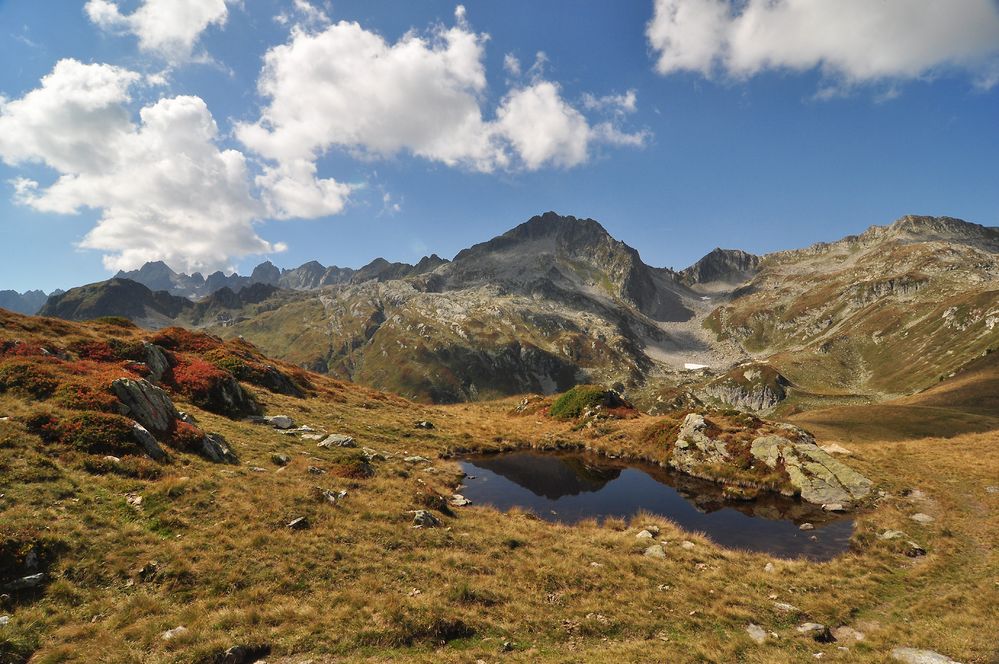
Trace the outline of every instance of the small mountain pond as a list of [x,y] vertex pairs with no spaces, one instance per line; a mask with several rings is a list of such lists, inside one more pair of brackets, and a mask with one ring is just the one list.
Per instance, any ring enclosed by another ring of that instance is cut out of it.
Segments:
[[[847,550],[853,527],[852,517],[827,513],[796,498],[764,494],[753,500],[738,501],[723,498],[721,485],[669,471],[651,464],[620,460],[592,454],[524,451],[487,455],[467,456],[457,460],[467,476],[459,493],[476,505],[490,505],[503,511],[516,507],[530,511],[545,520],[570,524],[586,519],[628,518],[642,511],[664,516],[688,531],[703,533],[720,546],[766,553],[779,557],[827,560]],[[813,530],[802,530],[798,527],[805,522],[814,524]]]

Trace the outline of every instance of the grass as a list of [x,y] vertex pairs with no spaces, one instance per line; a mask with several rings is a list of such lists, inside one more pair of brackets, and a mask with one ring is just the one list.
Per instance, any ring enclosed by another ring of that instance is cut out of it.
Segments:
[[[48,584],[38,595],[11,598],[0,609],[12,621],[0,630],[0,658],[38,662],[193,662],[238,644],[268,644],[271,664],[371,661],[644,661],[779,663],[810,660],[817,651],[833,662],[888,662],[890,649],[898,645],[931,648],[964,662],[989,662],[998,654],[994,638],[999,602],[999,495],[985,493],[999,464],[995,432],[899,441],[857,439],[848,462],[888,493],[873,509],[858,515],[851,551],[827,563],[792,561],[721,548],[655,514],[564,527],[516,510],[506,514],[480,505],[445,513],[429,495],[450,496],[462,481],[458,466],[447,457],[460,449],[588,447],[608,454],[662,460],[676,419],[641,416],[574,431],[574,423],[535,413],[511,415],[520,399],[430,407],[320,376],[311,376],[313,390],[306,399],[256,389],[265,413],[288,415],[323,432],[346,434],[383,455],[368,463],[373,474],[357,473],[359,449],[319,449],[315,441],[207,411],[174,394],[178,407],[193,414],[202,429],[223,434],[243,463],[225,467],[179,451],[154,474],[112,471],[93,465],[101,458],[42,442],[19,421],[46,406],[13,391],[1,394],[0,454],[0,550],[24,551],[25,545],[45,541]],[[796,634],[795,627],[805,620],[858,627],[867,637],[844,652]],[[635,534],[649,523],[660,526],[668,558],[647,559]],[[929,551],[925,558],[907,558],[896,543],[875,536],[888,528],[905,531]],[[4,320],[5,336],[51,335],[38,319]],[[441,527],[414,529],[409,511],[429,508],[443,521]],[[758,647],[745,632],[751,621],[779,635]],[[316,487],[349,493],[334,506],[317,498]],[[937,518],[926,527],[908,519],[917,510]],[[189,631],[168,642],[159,636],[180,624]],[[776,610],[772,597],[800,608],[795,615]],[[304,515],[310,528],[291,530],[285,524]],[[104,335],[96,326],[73,326],[73,333]],[[292,458],[285,467],[270,462],[274,453]],[[902,495],[915,487],[925,493],[923,500]],[[416,429],[418,419],[434,422],[432,430]],[[403,460],[415,454],[431,460],[420,464]],[[697,544],[689,550],[676,545],[685,538]],[[129,495],[142,495],[141,505],[129,505]]]

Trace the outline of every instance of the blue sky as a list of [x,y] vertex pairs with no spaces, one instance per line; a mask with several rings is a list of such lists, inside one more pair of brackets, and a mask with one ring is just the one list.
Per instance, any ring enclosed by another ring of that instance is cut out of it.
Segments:
[[[0,0],[0,190],[0,289],[63,288],[99,280],[141,258],[165,258],[176,268],[233,266],[244,274],[265,258],[287,268],[309,261],[357,267],[378,256],[412,263],[431,251],[447,258],[546,210],[595,218],[654,265],[682,268],[719,244],[760,253],[834,239],[909,213],[956,216],[987,225],[999,225],[999,8],[993,0],[954,0],[947,22],[934,17],[930,0],[887,0],[871,22],[862,3],[846,0],[846,18],[809,8],[809,0],[785,0],[786,16],[755,1],[737,6],[724,0],[467,2],[457,15],[455,2],[338,1],[331,5],[255,0],[226,4],[223,16],[184,42],[150,34],[162,21],[141,25],[128,17],[152,0],[112,2]],[[104,64],[126,92],[91,115],[33,93],[65,58],[80,65],[60,70],[59,80],[76,90]],[[323,49],[358,75],[312,81],[287,49],[272,97],[257,91],[265,52],[291,44]],[[109,140],[93,128],[98,117],[117,128],[160,127],[162,133],[130,139],[127,157],[102,154]],[[357,22],[352,36],[378,40],[395,65],[379,65],[344,46],[339,21]],[[459,142],[448,122],[449,99],[468,103],[477,129]],[[899,38],[859,34],[850,23],[854,21],[900,25],[896,10],[908,13]],[[235,154],[247,171],[226,170],[224,194],[196,169],[231,163]],[[327,100],[340,94],[383,124],[355,127],[356,115]],[[445,96],[398,99],[412,77],[427,89],[446,84]],[[447,29],[479,50],[442,56]],[[219,131],[188,146],[186,136],[207,116]],[[745,34],[752,10],[780,36]],[[61,146],[50,145],[51,123],[77,124]],[[563,142],[541,150],[536,138],[564,131]],[[156,106],[161,125],[139,112],[178,97],[185,103]],[[453,89],[470,66],[485,79]],[[60,177],[76,180],[77,188],[48,189]],[[406,51],[395,48],[410,34],[423,40]],[[442,119],[439,127],[420,123],[421,111]],[[179,162],[195,164],[194,175],[171,171]],[[819,41],[807,33],[815,24],[829,26]],[[520,75],[512,74],[508,54],[520,61]],[[224,0],[200,0],[208,12]],[[410,70],[410,55],[425,68]],[[151,208],[128,200],[156,200]],[[245,131],[263,126],[264,138]]]

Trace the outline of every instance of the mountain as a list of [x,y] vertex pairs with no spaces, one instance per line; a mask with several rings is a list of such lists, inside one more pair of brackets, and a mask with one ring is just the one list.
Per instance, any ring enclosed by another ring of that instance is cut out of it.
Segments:
[[[2,290],[0,293],[0,307],[7,310],[30,315],[37,313],[45,303],[49,296],[40,290],[30,290],[22,293],[12,290]],[[63,292],[57,289],[53,294],[54,296]]]
[[716,290],[728,286],[738,286],[750,280],[757,272],[760,262],[760,257],[741,250],[726,249],[716,248],[693,265],[680,272],[680,281],[686,285],[693,287],[712,287]]
[[115,277],[109,280],[71,289],[65,293],[51,296],[37,315],[80,321],[110,316],[127,317],[143,327],[156,328],[171,324],[179,315],[195,307],[188,299],[172,295],[164,290],[154,292],[144,285],[127,279]]
[[878,400],[903,395],[929,386],[999,344],[999,230],[950,218],[907,216],[888,226],[875,226],[860,235],[765,256],[755,277],[712,313],[706,323],[719,340],[735,341],[749,355],[769,358],[783,374],[803,390],[825,398]]
[[[597,221],[546,212],[497,237],[459,252],[451,262],[432,255],[415,266],[378,259],[359,269],[327,268],[316,261],[288,271],[265,263],[238,289],[225,287],[194,305],[165,304],[138,290],[102,300],[101,312],[136,317],[150,327],[173,323],[206,328],[226,338],[243,336],[271,355],[299,365],[414,398],[439,402],[473,400],[526,392],[551,393],[585,381],[616,385],[645,410],[669,403],[725,403],[749,410],[790,410],[884,401],[926,389],[999,344],[999,230],[944,217],[909,217],[836,241],[761,256],[717,248],[689,268],[678,272],[646,265],[636,250],[610,236]],[[50,307],[45,313],[78,319],[94,315],[94,307]],[[65,300],[90,300],[90,294],[75,295]]]

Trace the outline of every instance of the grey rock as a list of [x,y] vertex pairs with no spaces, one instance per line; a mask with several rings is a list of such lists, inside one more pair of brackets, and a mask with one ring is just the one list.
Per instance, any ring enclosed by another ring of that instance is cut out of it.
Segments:
[[271,461],[276,465],[280,466],[284,466],[288,465],[291,461],[291,459],[288,455],[276,453],[271,455]]
[[10,623],[10,616],[6,615],[0,615],[0,627],[5,626]]
[[891,652],[892,658],[904,664],[961,664],[959,662],[939,653],[933,651],[927,650],[904,647],[896,647]]
[[415,425],[416,428],[421,429],[430,430],[435,428],[434,424],[428,421],[418,421]]
[[287,430],[293,428],[295,424],[292,418],[284,415],[277,415],[273,416],[265,416],[263,421],[277,429]]
[[985,490],[986,490],[987,493],[992,494],[999,494],[999,486],[986,486]]
[[662,545],[658,544],[647,547],[643,554],[644,556],[657,559],[663,559],[667,558],[665,550]]
[[814,529],[814,525],[808,522],[807,522],[800,524],[799,529],[803,531],[807,531],[812,530]]
[[893,530],[888,529],[877,535],[877,539],[884,541],[901,538],[907,536],[903,531]]
[[167,641],[171,640],[180,636],[188,632],[187,628],[183,626],[179,626],[172,629],[166,631],[161,634],[161,639]]
[[430,461],[426,458],[421,456],[408,456],[403,459],[404,462],[409,463],[421,463]]
[[320,442],[318,443],[318,447],[329,448],[341,447],[342,448],[352,448],[357,447],[356,443],[353,437],[337,434],[333,434],[328,436]]
[[822,643],[830,643],[835,641],[835,638],[828,627],[819,623],[807,622],[800,625],[797,629],[798,633],[809,635],[815,640]]
[[207,459],[216,463],[225,463],[235,465],[239,463],[239,459],[232,451],[226,440],[220,434],[209,433],[201,440],[200,449],[194,450],[199,454]]
[[790,613],[800,613],[801,611],[799,608],[791,604],[783,602],[778,602],[774,601],[774,608],[780,611]]
[[324,469],[314,466],[308,466],[308,473],[315,475],[322,475],[327,473]]
[[450,505],[460,507],[469,505],[473,502],[460,494],[453,494],[449,503]]
[[764,462],[768,467],[773,468],[782,463],[792,485],[798,489],[803,500],[819,505],[839,503],[844,504],[867,497],[873,486],[871,481],[847,466],[818,447],[807,433],[795,427],[789,427],[789,433],[797,438],[796,443],[786,437],[776,435],[762,436],[752,441],[751,452],[754,457]]
[[761,626],[751,623],[747,626],[746,630],[752,640],[756,643],[761,645],[767,640],[767,633]]
[[935,521],[934,517],[923,513],[918,513],[911,516],[910,519],[922,525],[927,525]]
[[854,642],[865,640],[865,634],[855,629],[848,626],[841,626],[831,630],[833,635],[837,641],[849,642],[853,641]]
[[19,591],[37,588],[43,585],[46,575],[43,573],[37,573],[16,579],[7,583],[3,586],[5,591]]
[[830,503],[822,505],[822,510],[830,512],[844,512],[846,509],[844,505],[840,503]]
[[305,517],[298,517],[286,524],[286,527],[293,530],[301,530],[308,529],[310,526],[309,520]]
[[185,423],[192,425],[197,425],[197,419],[191,414],[185,411],[178,411],[178,420]]
[[441,524],[440,520],[430,512],[425,510],[417,510],[410,512],[414,515],[413,522],[413,527],[435,527]]
[[147,429],[137,422],[133,422],[132,429],[132,433],[133,437],[139,445],[150,458],[159,461],[166,458],[166,454],[157,441]]
[[346,490],[336,491],[320,488],[322,487],[315,487],[316,494],[319,500],[331,504],[335,504],[341,501],[346,497],[348,492]]
[[146,364],[150,372],[148,377],[154,382],[160,382],[167,371],[170,371],[170,364],[163,350],[158,346],[147,342],[143,342],[143,350]]
[[164,433],[170,430],[179,415],[172,401],[165,391],[143,379],[120,378],[112,382],[111,388],[116,396],[127,408],[127,414],[148,430],[159,433]]
[[646,530],[642,530],[636,535],[636,539],[652,539],[654,536],[650,531]]
[[913,541],[908,541],[906,544],[905,555],[912,558],[925,556],[927,552],[924,547]]

